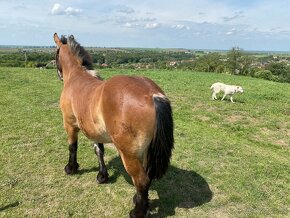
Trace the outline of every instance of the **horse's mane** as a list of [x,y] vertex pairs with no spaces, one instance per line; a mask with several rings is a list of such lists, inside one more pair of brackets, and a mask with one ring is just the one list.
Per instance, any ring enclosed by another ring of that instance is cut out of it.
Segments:
[[94,70],[93,68],[93,64],[92,59],[88,52],[75,40],[73,35],[69,35],[67,39],[63,34],[60,39],[63,44],[67,44],[69,47],[72,53],[80,59],[80,63],[81,62],[83,67],[90,71]]

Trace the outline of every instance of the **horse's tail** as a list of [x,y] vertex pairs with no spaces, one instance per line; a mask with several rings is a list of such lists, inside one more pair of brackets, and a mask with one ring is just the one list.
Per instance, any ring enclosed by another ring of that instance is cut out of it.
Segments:
[[170,101],[164,96],[159,96],[155,95],[153,98],[156,114],[156,125],[154,135],[148,150],[147,157],[147,164],[146,171],[151,181],[154,178],[158,179],[162,177],[165,173],[167,169],[170,162],[170,159],[174,145],[173,126],[172,110],[171,108]]

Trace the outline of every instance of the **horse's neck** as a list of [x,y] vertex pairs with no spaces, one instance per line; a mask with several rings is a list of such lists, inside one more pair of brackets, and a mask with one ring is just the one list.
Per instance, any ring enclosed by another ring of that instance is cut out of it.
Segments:
[[74,78],[76,77],[80,77],[82,74],[84,78],[86,77],[87,79],[89,74],[90,75],[94,77],[99,79],[99,77],[97,77],[97,72],[94,70],[89,70],[84,67],[80,65],[79,61],[73,57],[68,57],[64,59],[63,72],[64,82]]
[[79,63],[75,58],[67,57],[64,61],[62,66],[63,70],[63,73],[64,81],[66,81],[72,78],[77,76],[80,72],[78,71],[83,71],[83,70]]

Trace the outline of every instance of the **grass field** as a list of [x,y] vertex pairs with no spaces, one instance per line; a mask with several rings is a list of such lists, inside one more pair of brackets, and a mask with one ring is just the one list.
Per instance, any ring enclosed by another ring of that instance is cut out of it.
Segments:
[[[149,192],[151,213],[153,217],[290,217],[290,154],[289,150],[290,138],[290,84],[282,84],[258,79],[217,74],[174,71],[132,71],[102,70],[101,77],[108,78],[116,74],[147,75],[163,88],[171,100],[174,114],[175,130],[175,146],[170,167],[165,177],[153,183]],[[0,126],[1,130],[0,143],[0,217],[127,217],[133,206],[132,197],[135,191],[131,181],[124,169],[117,152],[113,146],[107,146],[105,160],[109,169],[110,183],[102,185],[96,183],[97,160],[90,142],[82,135],[79,141],[79,156],[80,170],[77,175],[66,176],[63,169],[68,159],[68,148],[66,142],[66,135],[63,129],[61,112],[58,105],[62,84],[57,78],[55,70],[24,69],[18,68],[0,68]],[[210,85],[217,81],[242,85],[246,93],[234,96],[235,104],[225,101],[211,101]]]

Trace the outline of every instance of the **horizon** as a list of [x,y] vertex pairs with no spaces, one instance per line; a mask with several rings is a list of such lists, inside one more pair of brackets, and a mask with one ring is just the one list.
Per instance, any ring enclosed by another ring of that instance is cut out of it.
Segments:
[[[154,47],[156,48],[144,47],[109,47],[91,46],[82,46],[85,48],[105,49],[146,49],[151,50],[149,49],[155,50],[153,49],[168,50],[185,50],[194,51],[213,52],[226,52],[232,49],[233,48],[225,49],[214,49],[194,48],[164,48],[159,47],[161,48]],[[52,49],[57,47],[53,45],[1,45],[0,43],[0,50],[1,48],[10,49],[21,49],[30,48],[34,49],[41,48],[50,48]],[[256,53],[267,53],[282,54],[286,54],[290,53],[290,51],[276,50],[246,50],[242,48],[238,47],[240,49],[245,52]]]

